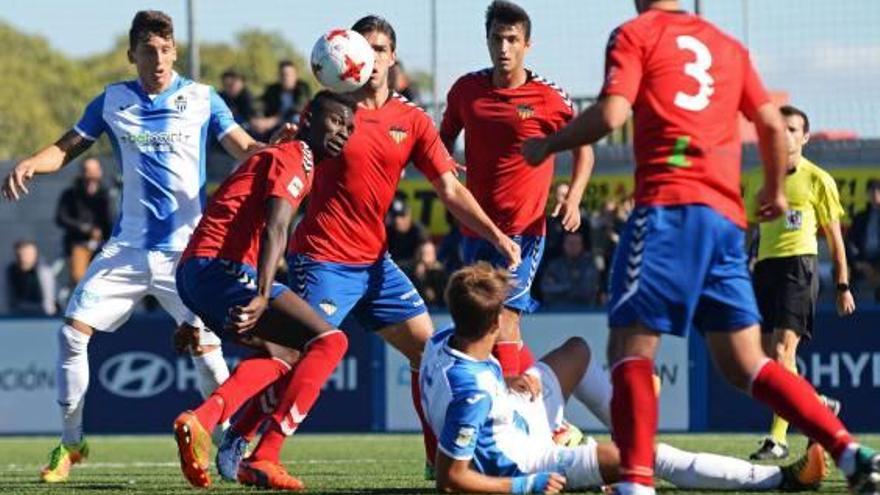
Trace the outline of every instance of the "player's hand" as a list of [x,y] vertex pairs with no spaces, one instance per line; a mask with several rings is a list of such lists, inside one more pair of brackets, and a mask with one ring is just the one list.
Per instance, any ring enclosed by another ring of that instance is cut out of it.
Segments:
[[283,142],[287,142],[295,139],[297,133],[299,128],[296,124],[290,123],[284,123],[277,131],[272,134],[269,141],[270,144],[277,144]]
[[535,376],[528,373],[524,373],[518,376],[505,377],[505,381],[509,389],[513,392],[528,396],[531,401],[541,398],[542,388],[540,380]]
[[856,308],[853,296],[850,290],[847,290],[842,292],[838,292],[836,300],[836,304],[838,315],[842,317],[853,314]]
[[531,165],[538,165],[544,161],[550,154],[548,145],[546,139],[533,138],[525,141],[522,147],[522,154],[526,161]]
[[460,177],[462,175],[466,175],[467,173],[467,167],[465,164],[461,164],[457,162],[456,161],[455,166],[454,173],[456,177]]
[[508,261],[508,269],[512,271],[516,270],[521,263],[521,248],[514,240],[504,234],[495,247]]
[[575,232],[580,228],[581,222],[580,205],[574,201],[566,199],[565,201],[557,204],[551,215],[554,219],[561,215],[561,222],[564,229],[569,232]]
[[566,481],[565,477],[558,473],[554,472],[539,472],[532,474],[519,476],[512,478],[511,493],[518,494],[536,494],[540,493],[547,494],[552,494],[559,493],[563,490]]
[[27,161],[23,161],[18,163],[14,168],[7,176],[3,183],[2,192],[5,199],[9,201],[17,201],[23,196],[29,193],[26,183],[32,179],[35,173],[35,167]]
[[200,329],[189,325],[183,324],[176,329],[173,335],[173,345],[177,354],[183,354],[189,351],[197,353],[201,352],[200,341]]
[[759,222],[771,221],[779,217],[785,213],[788,208],[787,201],[782,191],[770,192],[763,188],[758,192],[758,206],[757,215]]
[[547,494],[551,494],[560,493],[564,490],[566,482],[566,478],[561,474],[555,472],[551,472],[545,488],[543,493]]
[[230,309],[224,328],[228,331],[233,331],[237,333],[243,333],[252,330],[268,307],[268,301],[264,296],[256,295],[246,306],[236,306]]

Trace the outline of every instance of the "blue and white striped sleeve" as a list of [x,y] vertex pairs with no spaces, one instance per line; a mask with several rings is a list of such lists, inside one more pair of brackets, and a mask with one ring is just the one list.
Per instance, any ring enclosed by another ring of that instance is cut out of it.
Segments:
[[87,105],[83,114],[79,121],[74,127],[74,131],[89,140],[93,141],[97,140],[106,129],[106,124],[103,117],[103,112],[105,93],[103,92],[96,97]]
[[449,457],[458,460],[469,460],[473,458],[478,438],[482,427],[489,415],[491,407],[491,397],[485,392],[474,390],[473,392],[458,394],[448,406],[446,411],[443,428],[438,441],[440,450]]
[[228,133],[239,126],[236,122],[232,113],[223,99],[219,95],[214,88],[210,88],[210,111],[209,130],[211,134],[215,136],[218,141],[223,139]]

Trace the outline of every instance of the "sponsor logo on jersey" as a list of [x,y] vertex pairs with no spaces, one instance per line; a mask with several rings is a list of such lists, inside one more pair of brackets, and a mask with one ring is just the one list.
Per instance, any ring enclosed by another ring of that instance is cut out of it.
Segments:
[[787,210],[785,217],[785,226],[786,230],[800,230],[803,224],[803,215],[801,211],[797,210]]
[[299,198],[303,191],[305,187],[304,183],[302,181],[299,177],[294,177],[289,184],[287,188],[290,194],[295,198]]
[[390,128],[389,133],[392,140],[397,144],[401,144],[408,136],[408,132],[404,129],[400,127],[395,126]]
[[463,448],[468,447],[472,442],[476,433],[476,429],[472,427],[462,427],[459,431],[457,436],[454,442],[456,446]]
[[174,378],[174,371],[170,363],[160,356],[149,352],[134,351],[120,354],[104,362],[99,370],[99,379],[103,387],[110,392],[116,395],[127,398],[147,398],[160,394],[173,384]]
[[182,113],[186,110],[187,106],[187,98],[182,94],[176,97],[174,101],[174,105],[178,112]]
[[534,109],[531,105],[525,104],[518,104],[516,108],[517,115],[523,120],[529,119],[534,116]]
[[124,134],[119,137],[122,143],[137,147],[140,151],[157,152],[173,152],[176,144],[187,143],[192,136],[181,131],[165,131],[159,132],[144,131],[134,134]]

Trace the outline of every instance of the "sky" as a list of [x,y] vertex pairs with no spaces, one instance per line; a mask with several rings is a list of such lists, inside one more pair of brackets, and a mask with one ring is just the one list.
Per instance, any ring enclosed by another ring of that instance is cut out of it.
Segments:
[[[865,137],[880,137],[880,21],[880,0],[702,0],[704,16],[746,43],[768,88],[788,92],[793,103],[806,109],[816,129],[849,129]],[[286,0],[196,0],[198,38],[205,41],[232,41],[237,32],[251,27],[280,32],[305,55],[322,32],[338,26],[348,26],[364,14],[377,13],[389,19],[398,33],[398,56],[410,68],[431,71],[431,2],[427,0],[328,0],[314,1]],[[520,0],[520,4],[532,15],[534,44],[527,58],[528,65],[541,75],[557,83],[574,96],[594,96],[601,83],[605,41],[612,28],[635,15],[631,0]],[[187,39],[186,0],[77,0],[69,3],[55,0],[0,0],[0,19],[25,32],[45,37],[55,49],[72,56],[82,56],[110,49],[116,36],[125,34],[135,11],[150,7],[168,12],[175,20],[178,39]],[[438,87],[441,98],[458,76],[489,65],[482,17],[489,0],[437,0]],[[684,0],[683,7],[693,11],[693,0]]]

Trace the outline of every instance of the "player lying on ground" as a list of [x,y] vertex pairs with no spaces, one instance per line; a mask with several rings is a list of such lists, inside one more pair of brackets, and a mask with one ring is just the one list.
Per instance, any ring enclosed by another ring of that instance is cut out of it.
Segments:
[[182,413],[175,421],[174,426],[183,474],[194,487],[209,487],[210,440],[207,432],[236,412],[243,403],[283,376],[285,385],[260,442],[252,456],[239,466],[237,477],[244,484],[269,488],[299,490],[305,486],[286,472],[279,459],[282,442],[298,428],[317,399],[320,390],[347,350],[347,338],[313,311],[309,305],[285,286],[274,282],[277,267],[285,251],[289,230],[299,204],[311,189],[314,162],[339,155],[354,127],[355,102],[343,96],[323,91],[312,100],[309,121],[299,134],[297,140],[264,149],[243,162],[216,192],[185,251],[176,277],[181,299],[213,328],[222,328],[221,336],[263,351],[241,362],[227,381],[195,410]]
[[[438,489],[449,492],[516,493],[555,493],[565,489],[582,489],[601,486],[618,481],[619,452],[613,443],[598,443],[591,439],[577,447],[560,447],[551,440],[552,432],[561,418],[565,402],[572,395],[607,419],[610,396],[610,383],[598,364],[593,362],[588,345],[581,338],[573,338],[541,359],[523,378],[537,381],[531,388],[542,391],[536,397],[510,392],[504,381],[500,365],[490,352],[500,336],[501,309],[509,287],[508,274],[483,262],[452,274],[445,297],[455,326],[433,336],[424,353],[421,371],[423,409],[440,442],[436,464]],[[826,473],[823,448],[814,443],[801,460],[787,467],[754,465],[738,459],[710,454],[686,452],[664,444],[656,446],[657,476],[681,488],[744,490],[784,489],[800,490],[817,487]]]

